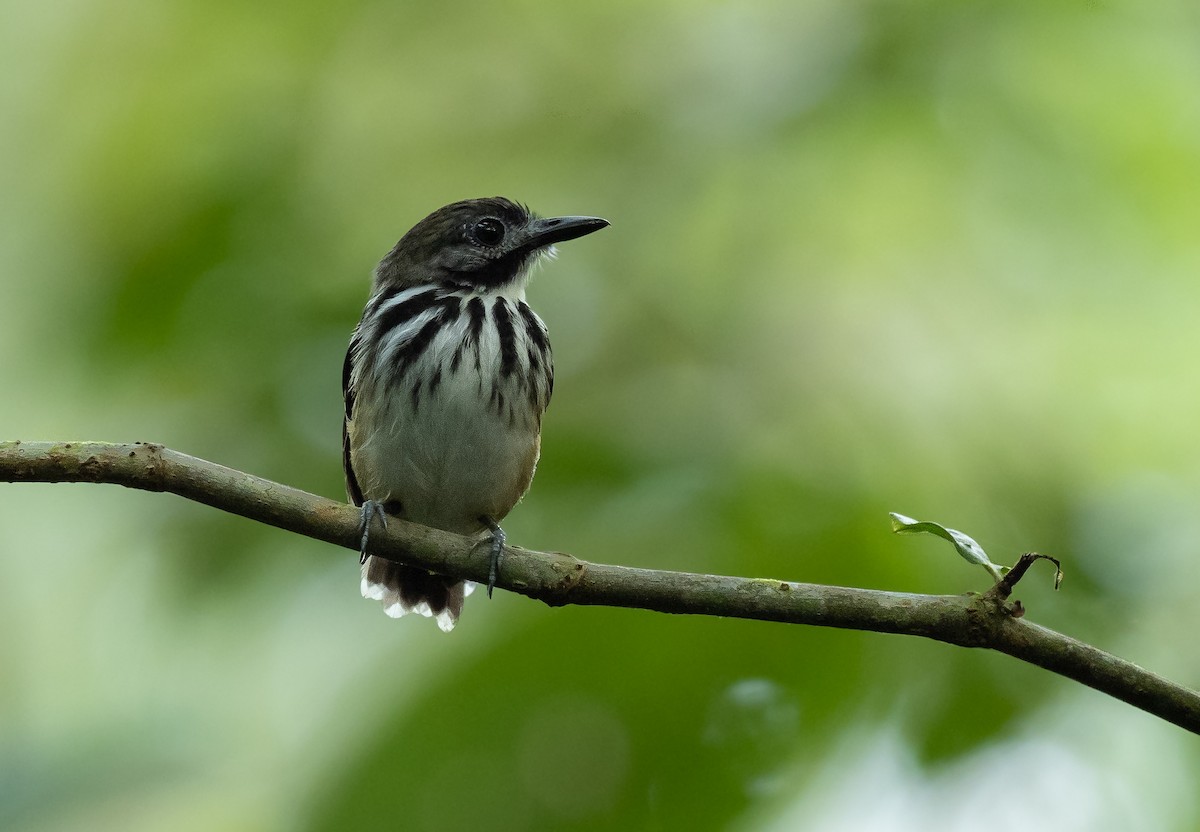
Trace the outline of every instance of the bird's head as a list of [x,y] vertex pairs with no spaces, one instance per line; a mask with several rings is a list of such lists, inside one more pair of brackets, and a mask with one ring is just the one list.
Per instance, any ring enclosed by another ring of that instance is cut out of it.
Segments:
[[494,197],[456,202],[434,211],[406,233],[380,263],[375,272],[376,289],[391,286],[407,287],[431,283],[449,284],[484,291],[496,289],[521,279],[537,256],[555,243],[573,239],[609,226],[605,219],[579,216],[539,218],[523,206],[502,197]]

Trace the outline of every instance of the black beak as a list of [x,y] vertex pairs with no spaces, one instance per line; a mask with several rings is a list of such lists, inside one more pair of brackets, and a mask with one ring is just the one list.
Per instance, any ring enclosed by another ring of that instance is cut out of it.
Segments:
[[547,218],[547,219],[538,218],[531,221],[526,230],[527,237],[521,248],[535,249],[581,237],[607,227],[610,223],[606,220],[596,217],[574,216]]

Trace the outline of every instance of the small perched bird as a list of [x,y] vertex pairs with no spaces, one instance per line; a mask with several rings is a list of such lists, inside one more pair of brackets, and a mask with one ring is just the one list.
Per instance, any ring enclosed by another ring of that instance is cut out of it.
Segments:
[[556,243],[587,235],[610,224],[601,218],[573,216],[543,219],[509,199],[497,197],[456,202],[433,212],[404,235],[377,266],[370,297],[348,347],[343,374],[344,403],[343,460],[349,498],[362,509],[362,595],[382,602],[386,613],[395,618],[410,612],[435,617],[443,632],[453,629],[470,586],[460,581],[367,554],[371,522],[391,515],[459,534],[491,533],[490,596],[506,537],[498,524],[528,490],[539,457],[541,420],[553,390],[553,364],[546,326],[524,301],[531,266]]

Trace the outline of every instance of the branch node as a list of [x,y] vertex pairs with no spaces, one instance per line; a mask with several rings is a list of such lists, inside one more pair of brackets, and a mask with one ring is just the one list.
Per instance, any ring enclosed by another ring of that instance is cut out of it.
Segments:
[[575,589],[583,580],[587,572],[587,563],[570,555],[559,554],[550,565],[551,571],[558,577],[551,582],[545,583],[543,591],[530,594],[552,607],[564,606],[571,603],[571,595]]
[[[147,463],[144,469],[144,474],[153,484],[155,491],[167,491],[168,481],[165,461],[162,453],[164,449],[163,445],[157,443],[135,442],[139,450],[144,450],[147,457]],[[131,457],[135,456],[137,450],[129,452]]]
[[567,574],[562,577],[555,588],[556,593],[565,597],[571,593],[574,589],[583,579],[587,570],[586,565],[583,561],[575,560],[570,570]]

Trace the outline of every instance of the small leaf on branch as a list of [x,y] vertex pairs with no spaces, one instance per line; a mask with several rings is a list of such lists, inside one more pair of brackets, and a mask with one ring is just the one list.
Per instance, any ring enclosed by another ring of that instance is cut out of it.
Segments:
[[935,535],[951,542],[958,553],[967,561],[984,567],[997,582],[1001,581],[1006,568],[998,566],[991,562],[983,548],[969,536],[957,530],[948,528],[940,524],[928,521],[920,521],[892,511],[892,529],[897,534],[916,534],[923,533]]

